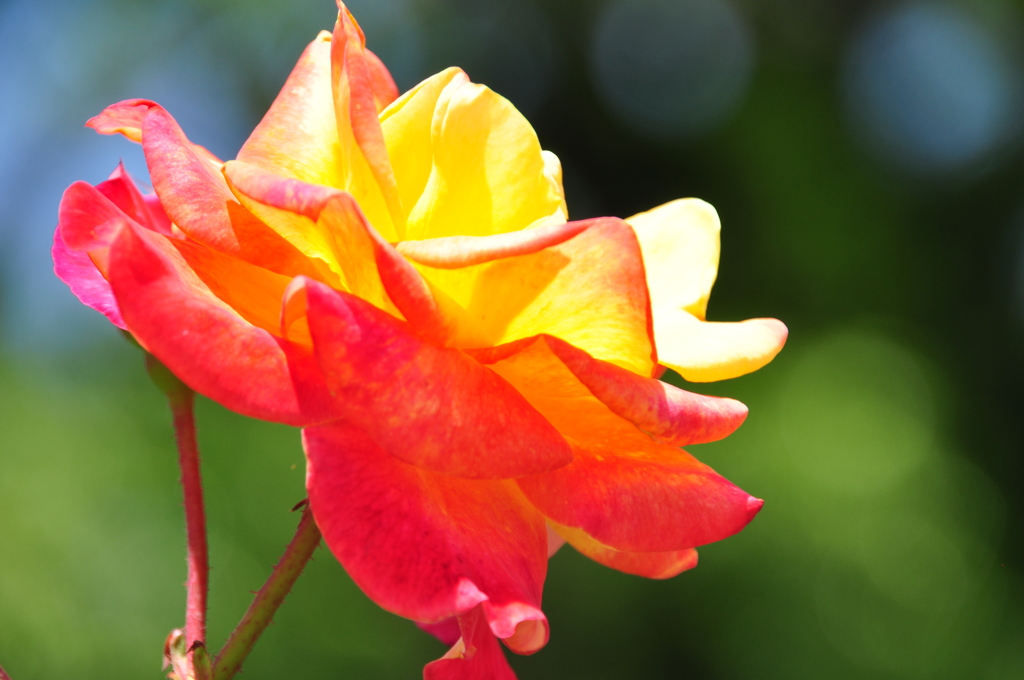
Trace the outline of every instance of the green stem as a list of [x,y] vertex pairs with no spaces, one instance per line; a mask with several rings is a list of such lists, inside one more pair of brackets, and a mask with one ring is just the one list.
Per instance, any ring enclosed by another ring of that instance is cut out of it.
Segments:
[[240,669],[242,664],[284,600],[320,542],[321,535],[307,504],[304,509],[295,535],[268,579],[214,661],[213,668],[213,680],[230,680]]

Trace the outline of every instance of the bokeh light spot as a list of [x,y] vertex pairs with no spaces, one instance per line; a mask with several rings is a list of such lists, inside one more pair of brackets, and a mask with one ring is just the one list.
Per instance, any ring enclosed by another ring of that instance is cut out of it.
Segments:
[[611,110],[639,132],[657,136],[694,137],[710,131],[725,120],[739,103],[746,89],[754,59],[753,37],[741,14],[727,0],[618,0],[608,5],[598,18],[590,49],[590,71],[598,91]]
[[921,463],[933,443],[933,412],[931,391],[926,377],[913,355],[895,343],[879,337],[851,334],[836,336],[808,351],[791,373],[780,403],[780,423],[784,440],[795,469],[811,483],[838,493],[857,496],[875,494],[901,480]]
[[1018,73],[994,37],[968,13],[949,4],[915,3],[882,13],[868,21],[849,45],[843,77],[847,114],[872,151],[891,164],[904,169],[929,174],[959,170],[979,161],[1012,135],[1019,109]]

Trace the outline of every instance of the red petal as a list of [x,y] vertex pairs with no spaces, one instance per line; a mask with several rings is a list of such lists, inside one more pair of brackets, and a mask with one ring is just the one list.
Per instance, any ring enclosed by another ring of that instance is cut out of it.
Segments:
[[97,190],[121,209],[124,213],[143,226],[166,235],[171,235],[170,223],[158,201],[147,201],[145,196],[139,190],[136,184],[125,169],[123,163],[119,163],[117,167],[107,180],[97,185]]
[[547,565],[545,522],[510,481],[473,481],[437,475],[403,463],[376,445],[365,432],[352,425],[338,423],[304,430],[303,438],[308,461],[307,484],[311,507],[325,541],[359,587],[384,609],[421,622],[438,622],[450,616],[467,612],[481,605],[491,633],[508,638],[516,636],[517,628],[533,630],[542,625],[544,634],[526,651],[536,651],[546,640],[546,621],[538,606]]
[[435,637],[444,644],[448,646],[454,645],[461,638],[461,633],[457,617],[453,616],[434,623],[428,623],[416,622],[417,627]]
[[436,347],[418,339],[404,323],[349,294],[340,293],[318,283],[307,280],[308,320],[317,359],[347,421],[365,430],[375,442],[391,454],[422,469],[464,478],[505,479],[561,467],[572,459],[568,447],[557,431],[502,379],[460,351]]
[[78,250],[92,250],[108,248],[124,222],[128,222],[128,216],[115,204],[100,192],[98,188],[79,180],[65,190],[58,210],[59,228],[63,241],[71,248]]
[[429,664],[424,668],[424,680],[516,680],[516,676],[509,666],[494,636],[485,624],[483,613],[479,607],[458,618],[462,636],[444,657]]
[[142,344],[193,389],[244,415],[299,426],[331,419],[330,401],[312,356],[301,348],[247,322],[203,285],[167,238],[130,225],[122,230],[110,249],[110,283],[128,326]]
[[[716,441],[729,435],[741,425],[747,414],[746,406],[735,400],[691,393],[654,379],[643,377],[607,362],[595,359],[585,352],[553,336],[537,336],[499,347],[466,351],[483,364],[490,364],[560,429],[560,415],[549,412],[544,401],[534,402],[534,397],[543,400],[556,396],[576,400],[593,396],[620,417],[626,419],[657,442],[678,446]],[[575,419],[571,403],[564,411],[568,418]]]
[[697,551],[693,548],[664,552],[626,552],[613,549],[601,544],[581,530],[559,527],[558,531],[562,533],[571,545],[581,553],[601,564],[622,572],[654,579],[666,579],[677,575],[683,571],[696,567],[698,560]]
[[114,324],[122,329],[127,329],[110,287],[86,252],[69,248],[62,239],[60,228],[55,231],[52,252],[55,274],[65,283],[82,303],[102,313]]

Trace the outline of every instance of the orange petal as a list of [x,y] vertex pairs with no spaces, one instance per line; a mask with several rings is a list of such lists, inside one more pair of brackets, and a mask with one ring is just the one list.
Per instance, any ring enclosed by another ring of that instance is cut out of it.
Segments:
[[[246,210],[234,199],[220,171],[221,164],[204,156],[200,147],[190,143],[174,119],[161,107],[151,103],[141,123],[142,143],[152,180],[162,207],[173,222],[193,240],[287,276],[317,274],[316,270],[304,256]],[[156,218],[151,208],[151,217]]]
[[300,426],[337,418],[313,356],[297,345],[282,340],[251,324],[211,292],[167,238],[128,224],[120,233],[110,249],[109,281],[128,327],[139,342],[193,389],[246,416]]
[[513,639],[520,628],[531,631],[541,622],[547,625],[539,606],[547,566],[545,522],[510,481],[471,481],[434,474],[399,461],[374,443],[368,435],[353,425],[339,423],[304,430],[303,439],[308,462],[307,483],[311,509],[327,544],[357,585],[383,609],[427,624],[473,610],[478,606],[488,633]]
[[141,129],[143,120],[151,108],[158,105],[151,101],[142,99],[130,99],[115,104],[108,107],[98,115],[88,120],[85,125],[94,129],[101,134],[120,134],[137,143],[141,143],[142,139]]
[[624,552],[604,546],[581,530],[558,526],[556,530],[579,552],[599,563],[625,573],[656,579],[666,579],[697,566],[698,558],[697,551],[693,548],[664,552]]
[[368,69],[370,73],[371,85],[378,114],[398,98],[399,90],[388,69],[376,54],[367,49],[365,52]]
[[365,49],[365,39],[359,26],[342,2],[338,0],[339,12],[331,43],[332,81],[334,97],[334,106],[341,149],[341,189],[347,190],[355,197],[375,228],[389,241],[398,240],[405,232],[405,217],[377,113],[377,101],[374,90],[375,68]]
[[606,407],[608,412],[626,420],[657,442],[678,446],[716,441],[730,435],[746,418],[747,408],[739,401],[690,393],[655,379],[643,377],[609,363],[595,359],[585,352],[551,336],[539,336],[499,347],[482,350],[468,350],[469,354],[502,375],[558,427],[565,421],[567,428],[576,419],[579,405],[587,402],[599,413],[598,402]]
[[[760,507],[760,503],[679,448],[657,443],[628,420],[615,413],[560,361],[553,361],[540,341],[489,366],[522,394],[571,444],[575,459],[566,467],[517,480],[529,499],[552,523],[583,530],[604,546],[627,552],[658,552],[677,551],[721,539],[743,528]],[[726,432],[738,421],[718,420],[722,416],[713,409],[708,413],[708,427],[696,419],[698,437],[713,431]],[[642,401],[616,404],[626,414],[649,417],[659,410]],[[576,369],[594,387],[607,377],[596,371],[587,376],[585,363]],[[614,381],[596,389],[614,388]],[[676,430],[684,436],[685,426]],[[635,393],[644,396],[643,388]]]
[[59,208],[59,228],[64,242],[73,249],[86,251],[108,248],[124,223],[130,221],[129,216],[95,187],[83,181],[77,181],[65,190]]
[[413,327],[420,336],[436,344],[444,345],[451,332],[452,322],[424,279],[368,222],[350,194],[335,189],[282,178],[243,163],[231,162],[226,165],[225,173],[239,198],[250,209],[306,254],[323,260],[341,277],[338,286],[389,312],[400,313]]
[[570,450],[558,432],[500,377],[460,351],[435,347],[414,336],[407,324],[350,295],[307,280],[308,321],[318,361],[347,421],[365,430],[373,440],[391,455],[425,470],[458,477],[478,479],[505,479],[561,467],[571,460]]
[[[142,143],[142,128],[145,118],[151,110],[162,108],[150,100],[138,99],[123,101],[108,107],[98,115],[87,121],[86,126],[94,129],[101,134],[122,134],[127,138],[138,143]],[[200,145],[191,144],[195,153],[212,166],[217,166],[222,162],[216,156]]]
[[122,210],[125,214],[138,223],[154,231],[168,235],[172,234],[171,225],[158,201],[153,201],[156,197],[151,195],[147,198],[139,190],[136,184],[125,169],[123,163],[119,163],[117,167],[107,180],[96,185],[97,190]]
[[237,159],[286,177],[339,188],[343,183],[339,175],[340,151],[337,123],[335,118],[331,77],[331,33],[322,33],[306,48],[271,107],[238,153]]
[[59,208],[59,223],[55,232],[52,254],[56,274],[83,303],[101,312],[113,323],[123,329],[127,329],[112,291],[100,268],[106,272],[110,246],[123,226],[133,220],[145,227],[166,234],[170,234],[170,225],[158,204],[147,201],[120,163],[109,179],[94,187],[82,182],[73,183],[65,192]]

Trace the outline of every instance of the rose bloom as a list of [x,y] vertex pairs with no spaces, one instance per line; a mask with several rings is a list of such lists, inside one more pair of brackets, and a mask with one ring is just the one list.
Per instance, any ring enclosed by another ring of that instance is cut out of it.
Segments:
[[302,427],[310,506],[328,546],[365,593],[385,609],[413,620],[454,646],[424,671],[427,678],[514,678],[496,639],[517,653],[534,653],[549,640],[540,597],[549,553],[566,541],[591,559],[628,573],[664,579],[696,565],[695,548],[743,529],[763,505],[679,448],[725,437],[741,424],[748,410],[737,401],[688,393],[656,379],[668,366],[692,382],[740,376],[769,362],[785,343],[786,327],[772,318],[714,324],[703,319],[718,260],[719,221],[712,207],[695,199],[675,201],[633,217],[568,221],[557,157],[541,149],[532,127],[509,102],[454,67],[427,79],[402,96],[341,2],[334,34],[321,33],[306,50],[269,111],[233,161],[223,162],[192,142],[157,103],[135,99],[112,105],[87,124],[102,134],[120,133],[142,145],[156,194],[143,196],[121,167],[96,187],[79,181],[64,193],[53,251],[56,272],[80,299],[126,330],[193,389],[241,414]]

